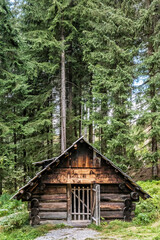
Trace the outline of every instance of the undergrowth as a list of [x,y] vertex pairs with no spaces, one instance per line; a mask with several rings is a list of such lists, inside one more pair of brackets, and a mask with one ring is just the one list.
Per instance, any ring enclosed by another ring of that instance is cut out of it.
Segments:
[[142,188],[144,190],[148,193],[149,193],[152,198],[148,198],[147,200],[140,199],[140,203],[136,203],[135,217],[132,222],[127,222],[116,220],[112,221],[108,223],[104,222],[103,221],[99,227],[94,224],[89,225],[89,228],[100,231],[102,233],[107,236],[118,236],[123,239],[131,239],[160,240],[160,200],[159,202],[160,196],[160,181],[152,180],[154,181],[138,182],[138,183]]
[[160,200],[159,202],[160,196],[160,181],[152,180],[154,181],[138,182],[138,183],[141,187],[149,193],[151,197],[144,201],[145,200],[140,199],[140,202],[136,204],[136,208],[135,213],[136,216],[133,222],[134,223],[139,225],[148,224],[153,222],[160,217]]
[[[137,183],[153,197],[146,200],[140,200],[140,202],[136,204],[135,219],[131,222],[125,222],[116,220],[109,223],[102,221],[100,226],[96,226],[95,224],[92,224],[88,227],[97,230],[103,234],[109,236],[119,236],[125,240],[131,239],[156,240],[160,240],[160,185],[160,181],[153,181],[139,182]],[[51,229],[64,228],[65,226],[64,224],[54,225],[47,225],[32,227],[29,225],[28,214],[26,205],[20,201],[15,200],[11,200],[9,195],[5,194],[0,197],[0,240],[31,240],[46,233]]]
[[27,209],[27,204],[22,202],[21,200],[14,200],[16,199],[10,200],[11,196],[8,194],[2,194],[4,195],[0,196],[0,217],[6,216],[10,214],[22,211],[26,211]]

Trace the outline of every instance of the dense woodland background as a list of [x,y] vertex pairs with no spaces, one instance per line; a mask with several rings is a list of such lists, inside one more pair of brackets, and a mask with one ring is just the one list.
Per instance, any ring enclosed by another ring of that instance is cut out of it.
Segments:
[[35,174],[35,170],[32,163],[59,155],[61,151],[82,135],[100,151],[125,171],[131,168],[137,169],[144,165],[153,167],[153,176],[156,177],[160,151],[160,48],[160,0],[66,0],[0,0],[0,7],[0,194],[6,191],[13,192]]

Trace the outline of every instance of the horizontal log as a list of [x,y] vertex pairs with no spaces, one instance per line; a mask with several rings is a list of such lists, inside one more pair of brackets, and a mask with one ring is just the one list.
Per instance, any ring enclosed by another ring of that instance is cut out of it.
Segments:
[[68,224],[73,227],[86,227],[91,224],[91,220],[82,220],[84,221],[80,220],[79,221],[77,220],[74,221],[74,220],[68,223]]
[[101,174],[113,176],[114,178],[118,178],[119,176],[114,170],[107,168],[86,168],[78,167],[80,168],[75,167],[77,168],[56,168],[53,173],[49,173],[46,175],[42,176],[42,179],[44,179],[48,177],[48,176],[52,178],[52,176],[60,174],[61,175],[66,175],[64,176],[71,175],[90,175],[92,174],[97,175]]
[[[93,170],[95,174],[100,174],[102,173],[111,174],[118,175],[114,173],[116,172],[115,171],[113,167],[111,167],[111,168],[107,166],[107,167],[96,168],[92,166],[90,167],[84,167],[82,166],[78,168],[77,169],[78,165],[77,167],[73,167],[69,168],[63,167],[59,165],[57,168],[54,168],[54,172],[52,174],[50,173],[49,175],[61,173],[62,174],[80,174],[78,173],[86,174],[90,174],[90,171]],[[46,175],[42,176],[45,177],[45,176]]]
[[101,211],[100,214],[100,216],[106,219],[123,219],[124,218],[123,211]]
[[92,168],[88,169],[83,168],[75,169],[69,168],[71,169],[63,168],[56,168],[54,172],[54,173],[42,176],[42,182],[46,184],[55,184],[60,183],[67,184],[65,183],[74,184],[74,183],[81,184],[88,184],[96,182],[97,183],[117,183],[117,184],[125,182],[124,181],[124,180],[119,174],[115,173],[114,169],[110,169],[106,168],[96,169]]
[[41,180],[45,183],[55,184],[59,183],[68,184],[92,184],[96,182],[97,184],[110,183],[118,183],[124,180],[117,178],[112,177],[114,176],[104,175],[97,176],[92,174],[93,175],[67,175],[69,176],[54,174],[56,175],[46,177],[46,178]]
[[40,209],[44,209],[45,211],[45,209],[55,211],[55,210],[58,211],[63,211],[67,210],[67,203],[65,202],[60,202],[56,203],[58,202],[52,203],[43,203],[41,201],[39,205]]
[[100,197],[101,201],[107,201],[110,202],[108,201],[115,202],[124,202],[124,200],[130,198],[130,195],[128,194],[113,194],[104,193],[100,194]]
[[54,224],[52,225],[59,224],[63,224],[68,225],[67,220],[52,220],[40,219],[40,225],[43,224]]
[[119,188],[119,184],[103,184],[99,187],[101,188],[101,193],[130,193],[130,190],[126,187],[123,191]]
[[124,203],[118,202],[117,203],[115,202],[116,203],[110,202],[101,202],[100,205],[100,209],[103,210],[113,210],[111,211],[119,210],[123,210],[124,206]]
[[39,213],[40,219],[56,220],[67,219],[67,212],[54,212],[50,213],[46,212],[41,212]]
[[63,186],[59,185],[49,184],[51,185],[46,185],[45,189],[42,191],[40,190],[38,186],[37,187],[34,191],[33,194],[41,194],[45,195],[56,194],[62,194],[66,193],[66,187],[64,184]]
[[63,202],[67,201],[67,195],[65,194],[59,194],[45,195],[35,195],[34,193],[33,197],[37,198],[41,201],[54,202],[64,201]]

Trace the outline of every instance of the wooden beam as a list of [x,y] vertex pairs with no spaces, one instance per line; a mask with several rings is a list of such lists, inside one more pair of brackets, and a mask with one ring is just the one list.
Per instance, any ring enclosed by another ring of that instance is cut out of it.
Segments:
[[124,203],[120,202],[101,202],[100,205],[100,209],[103,210],[109,210],[114,211],[119,210],[123,210],[123,209],[125,205]]
[[56,220],[67,219],[67,212],[52,212],[54,213],[46,212],[40,212],[39,215],[41,219],[44,219],[53,220],[51,219]]
[[101,213],[101,217],[103,217],[107,219],[124,219],[124,216],[123,211],[101,211],[100,215]]
[[71,186],[69,183],[67,186],[67,221],[70,222],[71,220]]
[[66,210],[67,212],[67,203],[65,202],[59,202],[49,203],[51,202],[47,203],[49,202],[45,203],[47,202],[43,203],[45,202],[41,202],[40,201],[39,206],[40,209],[46,211],[44,210],[59,211],[64,211]]
[[114,202],[124,202],[125,199],[130,198],[130,195],[128,194],[117,194],[119,193],[115,194],[102,193],[100,196],[101,200],[101,201]]

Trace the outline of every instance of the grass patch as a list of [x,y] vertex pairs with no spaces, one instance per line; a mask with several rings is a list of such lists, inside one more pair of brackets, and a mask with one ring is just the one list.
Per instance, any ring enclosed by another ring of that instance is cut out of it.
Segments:
[[34,227],[32,227],[29,225],[24,225],[24,226],[18,229],[16,229],[8,231],[4,231],[0,232],[0,239],[3,240],[32,240],[47,233],[47,232],[51,230],[61,228],[65,226],[58,225],[60,226],[54,225],[56,226],[50,225],[42,225]]
[[122,240],[120,239],[127,240],[137,240],[141,239],[146,240],[160,240],[160,200],[159,202],[160,196],[160,181],[153,180],[153,181],[138,182],[138,184],[152,196],[153,197],[146,200],[141,199],[139,203],[136,203],[136,210],[135,212],[136,216],[132,222],[127,222],[116,220],[106,223],[102,222],[100,226],[96,226],[95,224],[90,224],[89,228],[100,231],[102,235],[102,239],[117,239]]

